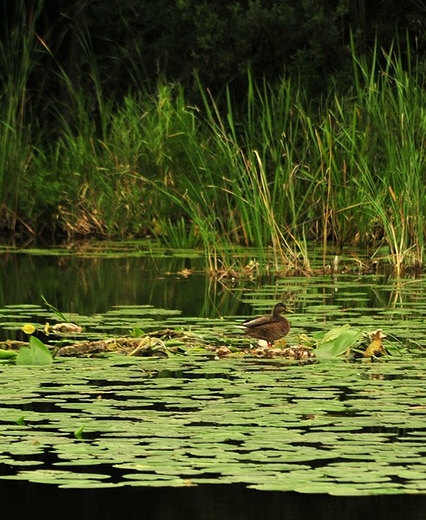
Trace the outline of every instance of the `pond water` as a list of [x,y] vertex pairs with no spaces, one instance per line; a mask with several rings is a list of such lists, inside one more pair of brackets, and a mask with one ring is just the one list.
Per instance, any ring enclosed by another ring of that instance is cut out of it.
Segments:
[[[190,331],[197,338],[217,344],[242,345],[247,342],[236,327],[245,317],[269,311],[274,302],[284,299],[293,312],[288,344],[297,344],[299,334],[313,335],[346,324],[366,332],[381,328],[401,349],[376,363],[349,363],[337,357],[323,357],[310,364],[246,357],[218,359],[196,348],[160,359],[113,355],[101,358],[59,358],[50,366],[21,366],[0,362],[0,492],[27,495],[26,510],[49,501],[63,517],[105,518],[140,518],[142,501],[149,518],[262,518],[267,510],[269,518],[312,518],[312,510],[318,518],[420,518],[426,508],[426,350],[426,282],[425,278],[395,280],[380,274],[360,274],[355,261],[341,274],[303,278],[289,277],[266,280],[225,277],[219,280],[205,275],[204,260],[191,253],[129,254],[125,251],[102,255],[84,251],[49,254],[7,251],[0,256],[0,339],[25,339],[22,324],[59,321],[57,316],[43,304],[42,296],[69,318],[82,325],[87,339],[126,334],[136,326],[149,333],[162,328]],[[66,510],[60,504],[71,501]]]
[[207,316],[232,313],[240,308],[241,304],[237,291],[224,291],[205,275],[204,260],[197,257],[191,258],[167,256],[162,258],[145,256],[137,257],[113,254],[97,256],[92,254],[45,255],[44,254],[0,254],[0,262],[2,274],[0,284],[0,305],[21,304],[42,304],[41,295],[45,296],[50,303],[64,312],[77,312],[81,314],[103,313],[117,305],[149,304],[157,308],[177,309],[185,316]]

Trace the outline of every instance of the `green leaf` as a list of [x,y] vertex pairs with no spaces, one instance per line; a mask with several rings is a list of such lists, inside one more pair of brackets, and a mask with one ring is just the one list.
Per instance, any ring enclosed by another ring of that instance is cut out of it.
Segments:
[[361,333],[359,330],[346,330],[335,340],[331,351],[332,355],[337,356],[343,353],[348,349],[354,347],[359,340]]
[[332,328],[324,334],[322,338],[317,338],[320,344],[324,344],[333,341],[341,335],[341,334],[350,329],[350,325],[349,324],[345,324],[345,325],[334,327]]
[[9,359],[15,357],[17,354],[17,352],[13,350],[10,350],[0,349],[0,359]]
[[61,320],[65,322],[67,322],[68,321],[66,317],[55,307],[47,301],[45,297],[42,294],[41,296],[43,302],[47,307],[47,308],[51,311]]
[[31,336],[30,338],[29,347],[21,347],[16,357],[16,365],[47,365],[52,363],[53,361],[52,355],[50,351],[37,337]]
[[145,334],[143,330],[138,327],[133,327],[132,331],[131,332],[132,337],[137,338],[143,336]]
[[80,426],[74,433],[74,435],[77,439],[82,440],[83,438],[83,436],[84,426]]
[[362,334],[359,330],[352,329],[348,323],[340,327],[334,327],[323,336],[322,341],[320,338],[316,352],[325,355],[338,356],[345,352],[348,349],[355,346],[359,340]]

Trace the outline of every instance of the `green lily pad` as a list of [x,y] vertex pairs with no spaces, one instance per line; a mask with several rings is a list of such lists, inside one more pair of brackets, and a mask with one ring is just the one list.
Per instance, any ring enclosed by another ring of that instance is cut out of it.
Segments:
[[48,365],[53,363],[52,355],[50,351],[37,337],[31,336],[30,338],[29,347],[21,347],[18,352],[16,358],[16,365]]

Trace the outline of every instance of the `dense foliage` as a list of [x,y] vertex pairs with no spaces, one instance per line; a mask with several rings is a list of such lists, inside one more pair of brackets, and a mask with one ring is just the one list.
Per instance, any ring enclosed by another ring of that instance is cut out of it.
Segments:
[[140,88],[155,88],[158,77],[181,84],[190,92],[194,89],[194,70],[204,85],[217,92],[230,83],[242,86],[248,67],[256,79],[276,80],[283,75],[299,81],[313,93],[325,93],[332,76],[344,81],[351,67],[349,47],[351,31],[354,36],[357,51],[368,54],[378,37],[379,46],[388,49],[397,37],[404,42],[407,29],[414,48],[421,55],[425,50],[426,11],[421,2],[393,0],[384,1],[316,0],[240,0],[236,1],[212,0],[121,0],[117,2],[106,2],[102,0],[22,0],[14,2],[2,0],[3,23],[1,40],[7,44],[7,39],[22,23],[31,24],[50,51],[42,59],[43,69],[30,78],[33,87],[40,88],[40,80],[48,68],[51,73],[49,78],[43,77],[43,95],[60,94],[61,86],[55,75],[61,68],[75,84],[91,85],[87,78],[96,66],[99,71],[104,92],[125,94]]

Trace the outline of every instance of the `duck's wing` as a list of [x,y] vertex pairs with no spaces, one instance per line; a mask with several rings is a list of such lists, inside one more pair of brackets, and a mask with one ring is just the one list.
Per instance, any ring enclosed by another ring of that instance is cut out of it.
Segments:
[[267,325],[271,323],[271,316],[262,316],[264,317],[260,317],[244,322],[243,325],[244,327],[249,328],[254,328]]

